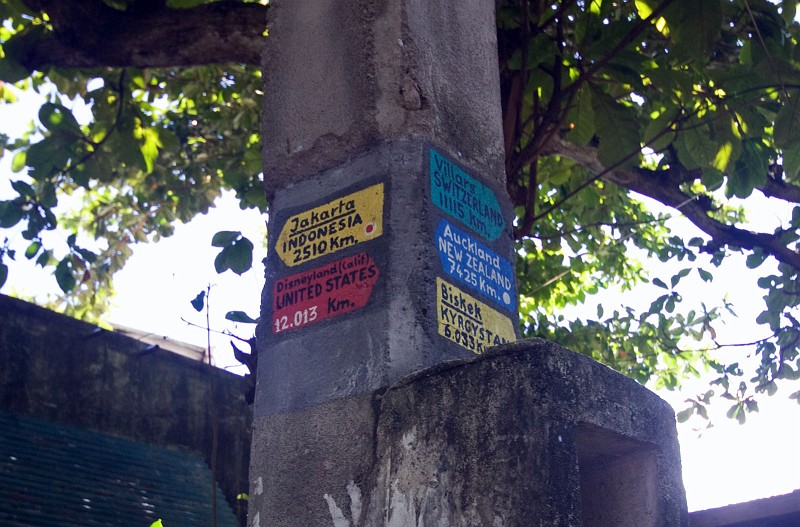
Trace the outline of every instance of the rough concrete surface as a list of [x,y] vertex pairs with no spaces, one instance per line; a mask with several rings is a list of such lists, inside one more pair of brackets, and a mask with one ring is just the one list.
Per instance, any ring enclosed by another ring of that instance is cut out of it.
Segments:
[[265,180],[268,193],[345,161],[351,154],[378,142],[422,136],[452,148],[498,184],[503,178],[503,152],[499,85],[493,3],[479,0],[460,1],[457,10],[448,2],[425,0],[356,0],[345,2],[334,0],[276,0],[271,3],[269,33],[264,65],[265,93],[264,125],[265,143]]
[[385,391],[337,400],[290,414],[256,418],[253,476],[274,479],[251,505],[250,516],[252,525],[360,527],[523,527],[536,526],[649,527],[684,526],[688,524],[674,417],[671,407],[643,387],[584,356],[543,341],[533,340],[506,345],[482,357],[438,365],[404,380]]

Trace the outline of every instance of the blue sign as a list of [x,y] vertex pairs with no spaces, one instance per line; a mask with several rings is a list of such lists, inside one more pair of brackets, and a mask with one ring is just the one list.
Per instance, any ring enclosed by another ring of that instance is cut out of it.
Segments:
[[513,313],[516,305],[515,276],[511,262],[480,242],[474,237],[458,229],[445,219],[441,219],[435,234],[437,247],[442,265],[446,274],[452,278],[470,287],[487,298],[498,303]]
[[493,191],[477,180],[469,175],[443,156],[431,148],[430,153],[430,174],[432,198],[435,205],[489,241],[494,241],[500,236],[505,227],[505,221],[501,208]]

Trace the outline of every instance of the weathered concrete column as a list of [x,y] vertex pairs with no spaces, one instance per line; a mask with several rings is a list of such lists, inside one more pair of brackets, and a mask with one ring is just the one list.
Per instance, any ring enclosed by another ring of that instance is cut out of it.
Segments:
[[[504,190],[503,153],[494,10],[489,0],[273,0],[265,65],[265,179],[271,201],[267,277],[258,332],[259,364],[251,461],[250,524],[255,527],[369,527],[581,525],[581,492],[574,486],[562,505],[547,505],[565,487],[556,481],[577,485],[577,423],[593,422],[588,408],[578,418],[564,412],[578,403],[573,394],[567,402],[537,407],[532,386],[518,398],[509,391],[511,370],[499,368],[495,379],[489,373],[497,362],[476,359],[490,349],[516,340],[517,301],[511,233],[513,213]],[[479,389],[458,405],[458,417],[478,423],[486,412],[486,433],[496,426],[511,434],[512,423],[498,420],[511,403],[514,416],[537,421],[521,423],[520,439],[507,450],[504,435],[476,442],[468,439],[470,428],[434,426],[459,398],[447,396],[434,412],[437,391],[417,383],[436,376],[399,381],[407,376],[455,360],[473,360],[464,367],[505,394],[495,400]],[[472,457],[491,459],[497,454],[523,486],[515,497],[509,480],[479,490]],[[640,503],[659,506],[646,525],[678,525],[679,513],[646,495]],[[642,452],[638,441],[651,441],[638,422],[631,438],[621,429],[624,452]],[[661,429],[675,428],[669,411],[660,408],[635,415],[653,415]],[[438,445],[421,457],[396,457],[417,442]],[[674,462],[677,449],[673,434],[653,448]],[[407,404],[398,399],[419,389],[433,395],[423,403]],[[555,436],[568,442],[563,456],[548,461]],[[569,385],[571,361],[549,369]],[[542,509],[534,524],[511,508]],[[551,427],[563,422],[564,435],[541,434],[537,426]],[[668,471],[667,484],[651,478],[654,488],[675,487],[675,472]],[[486,506],[498,496],[502,499],[495,517],[484,511]],[[629,478],[615,492],[622,495],[640,482]],[[526,491],[525,478],[542,479],[534,493]],[[586,525],[612,526],[583,515]],[[541,395],[555,398],[573,388]]]
[[259,340],[262,344],[256,410],[261,416],[298,410],[315,404],[384,387],[405,375],[446,360],[481,354],[485,348],[515,340],[517,311],[511,232],[512,213],[504,188],[500,102],[493,3],[485,1],[403,0],[368,1],[308,0],[273,2],[266,57],[265,176],[271,198],[269,255]]

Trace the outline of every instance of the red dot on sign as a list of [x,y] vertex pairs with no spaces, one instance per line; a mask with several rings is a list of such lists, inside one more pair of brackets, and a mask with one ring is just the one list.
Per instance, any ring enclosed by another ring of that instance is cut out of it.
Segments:
[[374,231],[375,227],[376,226],[372,223],[370,223],[365,226],[365,232],[366,234],[370,234]]

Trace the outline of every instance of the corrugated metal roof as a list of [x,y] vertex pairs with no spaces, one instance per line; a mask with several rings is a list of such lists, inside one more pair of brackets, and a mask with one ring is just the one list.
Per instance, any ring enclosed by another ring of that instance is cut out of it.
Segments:
[[[147,527],[160,517],[165,527],[190,527],[211,525],[211,471],[202,459],[194,453],[136,442],[118,437],[17,415],[0,412],[0,523],[3,527],[102,526],[126,526]],[[237,527],[236,518],[221,493],[217,488],[217,527]]]

